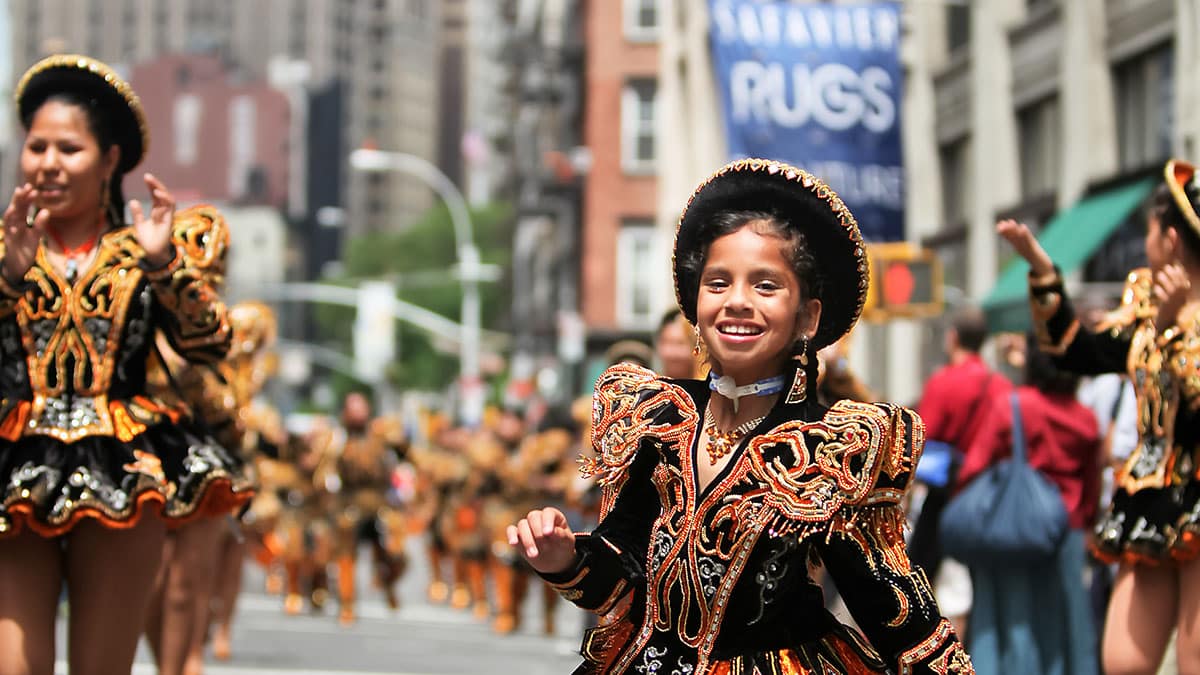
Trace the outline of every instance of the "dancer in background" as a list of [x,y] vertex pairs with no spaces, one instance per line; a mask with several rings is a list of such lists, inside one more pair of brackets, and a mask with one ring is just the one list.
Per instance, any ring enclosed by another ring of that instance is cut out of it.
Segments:
[[[209,601],[217,582],[220,542],[230,527],[229,513],[190,520],[172,531],[167,538],[163,566],[157,580],[145,631],[161,675],[199,675],[203,669],[203,647],[209,619]],[[224,362],[192,364],[175,352],[165,335],[157,333],[147,378],[150,395],[192,412],[191,431],[209,442],[212,461],[226,467],[242,485],[252,485],[253,479],[239,449],[242,441],[237,421],[236,399],[231,381],[218,370]],[[181,242],[194,262],[191,273],[201,276],[215,288],[222,288],[229,232],[223,217],[212,207],[200,205],[175,215],[172,238]]]
[[1138,406],[1138,446],[1118,473],[1113,499],[1094,527],[1092,549],[1103,560],[1121,563],[1112,592],[1103,635],[1102,664],[1107,675],[1156,673],[1171,635],[1177,630],[1177,665],[1180,673],[1200,672],[1200,623],[1194,619],[1200,604],[1200,487],[1197,477],[1200,442],[1200,291],[1200,189],[1193,164],[1173,159],[1164,168],[1164,181],[1152,195],[1147,213],[1145,245],[1149,269],[1133,270],[1127,282],[1121,309],[1094,332],[1083,329],[1067,296],[1060,272],[1026,225],[1010,220],[1001,221],[996,229],[1030,265],[1030,291],[1035,333],[1042,349],[1055,357],[1060,366],[1079,373],[1128,372],[1134,384]]

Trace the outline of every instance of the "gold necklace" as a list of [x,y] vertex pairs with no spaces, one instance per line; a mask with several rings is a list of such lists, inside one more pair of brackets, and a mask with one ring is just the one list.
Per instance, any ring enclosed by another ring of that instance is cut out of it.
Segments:
[[766,415],[750,420],[728,431],[721,431],[717,429],[716,422],[710,410],[705,410],[705,431],[708,437],[708,442],[705,448],[710,460],[710,465],[714,465],[724,457],[733,451],[744,436],[765,419]]

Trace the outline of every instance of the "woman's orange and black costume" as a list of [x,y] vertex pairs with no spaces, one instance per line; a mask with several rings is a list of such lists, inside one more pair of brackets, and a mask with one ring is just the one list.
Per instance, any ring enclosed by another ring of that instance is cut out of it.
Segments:
[[156,331],[163,331],[175,352],[192,362],[211,363],[223,358],[231,338],[225,310],[204,267],[212,261],[207,244],[214,221],[189,211],[179,217],[191,218],[192,226],[174,228],[174,258],[162,268],[150,268],[131,228],[114,229],[100,237],[94,262],[71,283],[53,269],[42,248],[19,288],[0,280],[0,537],[27,527],[44,536],[62,535],[82,518],[94,517],[110,528],[132,527],[147,507],[157,508],[172,525],[208,514],[225,513],[250,497],[249,487],[237,476],[236,463],[225,449],[189,429],[187,410],[147,394],[146,374]]
[[[575,565],[559,574],[543,575],[568,600],[603,617],[585,640],[583,672],[679,675],[923,673],[974,673],[950,622],[940,615],[925,572],[911,566],[905,551],[902,501],[923,447],[923,424],[916,413],[898,406],[842,400],[826,408],[807,390],[816,383],[816,362],[807,356],[793,361],[783,378],[790,383],[766,417],[740,441],[723,470],[702,490],[695,464],[711,389],[703,380],[669,380],[636,366],[618,363],[600,376],[593,399],[591,439],[595,455],[584,460],[584,470],[602,485],[601,521],[593,533],[577,535]],[[704,228],[721,212],[772,210],[784,223],[803,231],[828,282],[815,291],[825,306],[811,349],[831,344],[851,329],[861,311],[868,282],[864,249],[854,218],[828,186],[806,172],[778,162],[752,159],[730,163],[699,187],[684,211],[676,237],[675,276],[680,309],[694,323],[699,271],[684,260],[703,247]],[[822,592],[810,575],[810,563],[822,561],[864,635],[838,622],[825,608]]]
[[1031,279],[1030,286],[1035,332],[1041,349],[1053,355],[1063,367],[1079,373],[1127,372],[1134,385],[1137,403],[1138,444],[1118,474],[1114,498],[1093,529],[1092,549],[1103,561],[1149,564],[1195,559],[1200,552],[1200,416],[1200,325],[1158,333],[1155,327],[1156,308],[1152,301],[1152,274],[1144,268],[1129,274],[1121,306],[1093,333],[1083,330],[1065,293],[1061,277]]

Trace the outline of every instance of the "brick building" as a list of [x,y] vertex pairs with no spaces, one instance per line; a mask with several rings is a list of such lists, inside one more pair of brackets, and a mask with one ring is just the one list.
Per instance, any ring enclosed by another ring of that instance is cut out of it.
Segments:
[[[166,56],[134,67],[130,83],[141,97],[153,135],[144,167],[165,182],[181,201],[208,200],[227,202],[250,202],[283,208],[287,200],[289,107],[286,96],[261,81],[241,82],[216,57],[203,55]],[[131,197],[139,191],[130,183]]]
[[659,13],[657,0],[624,0],[586,3],[586,41],[584,141],[591,153],[591,165],[584,182],[581,254],[581,313],[588,329],[589,371],[595,371],[605,347],[623,337],[648,337],[670,297],[663,298],[657,278],[668,271],[669,242],[664,242],[654,226],[658,202],[658,150],[657,145],[659,49]]

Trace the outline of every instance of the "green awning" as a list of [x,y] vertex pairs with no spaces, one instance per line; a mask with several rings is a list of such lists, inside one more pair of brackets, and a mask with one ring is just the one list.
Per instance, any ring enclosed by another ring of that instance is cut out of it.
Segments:
[[[1071,207],[1057,214],[1046,226],[1039,237],[1039,241],[1064,274],[1069,274],[1084,264],[1152,190],[1158,181],[1154,178],[1147,179],[1087,196]],[[1027,283],[1028,265],[1023,259],[1017,258],[1005,268],[996,284],[982,303],[991,332],[1026,332],[1031,326]]]

